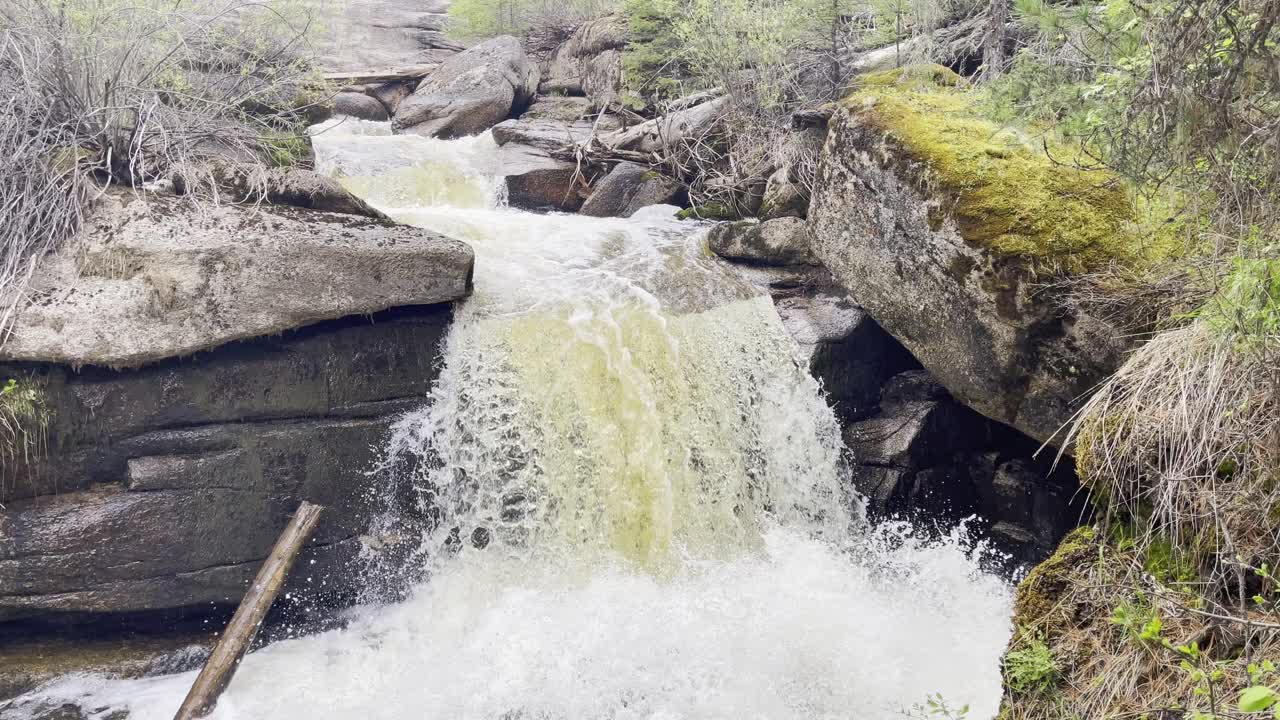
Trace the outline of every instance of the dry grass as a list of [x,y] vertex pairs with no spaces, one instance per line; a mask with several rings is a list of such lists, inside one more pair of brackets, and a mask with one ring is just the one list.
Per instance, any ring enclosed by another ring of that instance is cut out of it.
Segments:
[[0,0],[0,343],[10,328],[25,286],[40,258],[75,235],[96,187],[102,184],[143,185],[180,171],[193,176],[212,158],[272,161],[310,117],[311,104],[328,96],[313,84],[305,40],[310,28],[310,15],[285,11],[283,1],[209,0],[193,3],[110,0]]
[[1280,562],[1280,361],[1280,341],[1250,322],[1221,323],[1222,303],[1229,303],[1236,319],[1274,311],[1275,297],[1251,309],[1243,306],[1229,284],[1203,304],[1195,320],[1159,334],[1141,348],[1084,406],[1066,439],[1076,444],[1081,479],[1101,512],[1101,532],[1073,535],[1055,558],[1036,570],[1018,590],[1015,649],[1043,636],[1062,674],[1052,691],[1033,698],[1008,691],[1003,718],[1244,717],[1234,710],[1240,691],[1256,682],[1275,684],[1277,677],[1250,678],[1249,664],[1280,660],[1280,591],[1273,570]]

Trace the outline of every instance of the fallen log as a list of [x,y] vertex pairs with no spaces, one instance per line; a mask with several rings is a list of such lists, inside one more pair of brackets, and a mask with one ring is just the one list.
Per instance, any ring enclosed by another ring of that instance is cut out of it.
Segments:
[[425,64],[391,69],[325,73],[323,79],[342,85],[353,85],[376,84],[421,80],[437,68],[439,64]]
[[214,709],[219,697],[231,680],[267,612],[281,588],[298,554],[316,526],[324,507],[303,501],[280,536],[194,683],[176,715],[174,720],[194,720],[205,717]]

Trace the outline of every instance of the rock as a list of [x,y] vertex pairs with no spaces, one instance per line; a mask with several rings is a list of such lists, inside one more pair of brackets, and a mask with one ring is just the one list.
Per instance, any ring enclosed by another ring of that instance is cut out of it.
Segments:
[[546,94],[585,95],[593,107],[602,108],[617,97],[621,86],[622,62],[621,54],[626,45],[629,34],[625,15],[613,15],[587,22],[578,27],[555,51],[548,66],[547,75],[539,87],[539,92]]
[[588,99],[580,97],[552,96],[539,95],[519,119],[524,120],[547,120],[568,123],[589,122],[598,133],[612,132],[622,128],[623,122],[618,116],[610,114],[601,114],[597,116]]
[[583,120],[592,112],[591,102],[585,98],[551,95],[539,95],[520,117],[521,120],[547,120],[571,123]]
[[631,163],[618,163],[603,179],[599,181],[579,212],[584,215],[599,217],[629,217],[639,209],[652,205],[677,203],[684,188],[675,180],[659,172]]
[[[958,399],[990,418],[1012,426],[1039,441],[1050,441],[1078,407],[1078,402],[1117,367],[1128,344],[1113,327],[1096,317],[1067,313],[1041,283],[1034,237],[1024,237],[1027,253],[1009,252],[981,234],[1024,221],[1034,228],[1057,221],[1067,224],[1062,237],[1078,233],[1087,240],[1075,244],[1078,253],[1050,259],[1064,267],[1081,264],[1106,250],[1079,229],[1080,223],[1098,223],[1097,239],[1108,237],[1112,213],[1124,197],[1079,179],[1081,191],[1031,209],[991,214],[995,219],[956,214],[986,212],[966,202],[1027,203],[1017,194],[1039,197],[1049,189],[1026,186],[1020,192],[1003,170],[983,176],[1002,186],[951,193],[931,175],[933,167],[902,139],[909,132],[876,112],[887,96],[871,92],[843,104],[835,116],[820,165],[809,217],[814,252],[862,307],[896,338]],[[991,146],[983,162],[1004,163],[1009,174],[1021,170],[1036,179],[1074,171],[1048,165],[1049,161],[1016,144]],[[929,132],[943,119],[922,115],[911,128]],[[985,131],[973,141],[995,143]]]
[[982,522],[972,529],[983,531],[1015,563],[1034,562],[1048,556],[1062,536],[1077,525],[1084,512],[1084,500],[1077,497],[1078,484],[1069,464],[1055,467],[1052,456],[1036,458],[1039,445],[1012,429],[989,420],[954,400],[925,370],[911,370],[897,374],[882,385],[879,405],[871,415],[857,417],[845,427],[845,441],[851,455],[853,485],[869,500],[869,511],[876,516],[905,516],[943,529],[975,514]]
[[524,108],[532,100],[538,84],[538,69],[526,56],[519,40],[510,36],[499,36],[479,44],[446,60],[419,84],[413,94],[400,103],[392,125],[396,131],[443,138],[450,138],[479,134]]
[[882,388],[889,378],[919,366],[912,357],[846,296],[819,291],[815,294],[777,299],[775,303],[784,325],[799,347],[802,359],[814,377],[820,381],[831,405],[845,424],[874,414],[879,404]]
[[570,123],[548,120],[531,120],[522,118],[501,123],[493,128],[493,136],[499,147],[497,166],[505,179],[509,206],[532,210],[552,210],[575,212],[582,206],[586,196],[587,178],[581,176],[583,171],[593,173],[591,166],[580,167],[576,159],[576,145],[591,138],[592,123],[584,121]]
[[513,144],[501,147],[498,154],[498,166],[504,175],[508,204],[512,207],[536,211],[553,211],[576,212],[586,199],[585,180],[579,180],[579,169],[576,164],[553,158],[547,153],[526,145]]
[[334,114],[374,121],[384,121],[389,119],[387,108],[376,98],[365,94],[353,92],[339,92],[334,98]]
[[396,82],[389,82],[371,86],[366,92],[382,103],[389,117],[397,112],[401,103],[413,93],[416,83]]
[[297,168],[269,168],[258,164],[227,162],[210,164],[203,173],[192,175],[175,174],[172,178],[174,193],[182,195],[198,192],[208,194],[215,193],[236,203],[256,203],[260,201],[327,212],[357,215],[385,221],[390,221],[385,215],[346,189],[334,178],[309,170]]
[[445,35],[449,0],[348,0],[342,3],[333,3],[322,0],[304,0],[304,5],[315,13],[314,24],[316,31],[309,39],[318,56],[318,65],[330,72],[358,72],[441,62],[464,48]]
[[516,145],[525,146],[561,160],[575,160],[578,144],[584,143],[592,137],[593,126],[591,122],[584,120],[569,122],[520,118],[515,120],[508,120],[494,126],[492,131],[494,140],[499,146]]
[[769,176],[763,193],[760,213],[761,219],[773,219],[783,217],[808,217],[809,193],[808,187],[812,184],[814,169],[826,138],[826,127],[804,129],[792,135],[784,150],[785,162]]
[[810,248],[810,242],[805,221],[794,217],[785,217],[758,223],[750,221],[720,224],[713,228],[708,236],[708,244],[712,252],[724,258],[740,262],[774,266],[799,265],[820,265]]
[[0,349],[0,361],[40,361],[130,368],[163,359],[188,355],[240,339],[275,333],[328,319],[377,312],[391,307],[448,302],[468,293],[474,256],[468,246],[427,231],[368,218],[265,205],[254,209],[234,206],[199,207],[181,198],[155,196],[143,199],[124,192],[106,195],[75,244],[44,261],[31,281],[29,300],[19,310],[11,337]]
[[[52,636],[40,637],[0,637],[0,703],[33,690],[46,683],[72,673],[92,674],[126,678],[133,678],[190,671],[199,668],[208,655],[215,638],[206,632],[179,632],[160,635],[135,635],[99,639],[80,634],[72,638]],[[7,705],[0,704],[2,708],[10,710],[24,709],[23,704]]]
[[18,373],[41,386],[52,418],[48,456],[21,471],[0,496],[5,508],[0,534],[0,622],[34,618],[88,621],[139,613],[168,617],[177,610],[196,615],[236,605],[290,515],[303,498],[328,507],[290,580],[291,602],[346,603],[361,589],[357,572],[362,540],[392,492],[384,477],[369,475],[392,424],[406,411],[424,404],[437,374],[435,363],[449,317],[448,306],[436,305],[330,321],[304,329],[228,344],[191,359],[169,359],[137,370],[71,369],[55,363],[0,367],[3,375]]

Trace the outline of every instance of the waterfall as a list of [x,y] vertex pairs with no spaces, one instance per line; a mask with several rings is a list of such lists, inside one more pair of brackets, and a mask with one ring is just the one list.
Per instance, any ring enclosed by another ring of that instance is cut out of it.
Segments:
[[[322,126],[314,137],[318,166],[398,220],[469,241],[476,251],[475,291],[456,311],[430,404],[398,421],[384,451],[386,484],[411,488],[428,523],[416,536],[385,539],[412,546],[402,559],[418,581],[403,599],[355,607],[343,628],[274,644],[249,656],[216,710],[214,718],[473,718],[477,720],[565,720],[647,718],[897,718],[936,692],[977,719],[994,715],[1001,695],[998,660],[1009,635],[1007,586],[982,572],[958,535],[947,542],[917,541],[904,526],[870,527],[849,487],[838,424],[816,381],[807,374],[769,299],[705,251],[705,226],[675,221],[672,208],[650,208],[627,220],[532,214],[504,208],[493,140],[488,135],[451,141],[391,135],[384,124],[348,121]],[[103,716],[123,706],[137,719],[171,717],[193,674],[139,680],[69,677],[39,692],[73,700]]]

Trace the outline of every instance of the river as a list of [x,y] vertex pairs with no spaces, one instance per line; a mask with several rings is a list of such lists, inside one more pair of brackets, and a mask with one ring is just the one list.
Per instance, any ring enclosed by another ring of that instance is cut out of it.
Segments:
[[[384,124],[346,121],[314,135],[318,166],[397,219],[470,242],[476,253],[475,293],[457,308],[430,405],[401,419],[384,448],[386,486],[410,486],[428,523],[412,537],[396,536],[397,523],[387,522],[380,543],[400,543],[401,571],[411,571],[415,587],[395,602],[370,601],[347,612],[342,628],[273,644],[248,656],[212,718],[566,720],[649,718],[901,718],[936,693],[974,719],[994,716],[1000,699],[999,657],[1009,637],[1010,590],[1003,580],[982,572],[961,532],[944,541],[917,540],[906,526],[870,526],[849,486],[838,424],[816,381],[804,370],[769,298],[706,253],[704,225],[673,220],[674,208],[649,208],[629,220],[534,214],[503,207],[494,145],[489,135],[450,141],[391,135]],[[136,720],[171,718],[195,673],[137,680],[69,676],[37,692],[41,698],[74,701],[101,719],[123,708]]]

